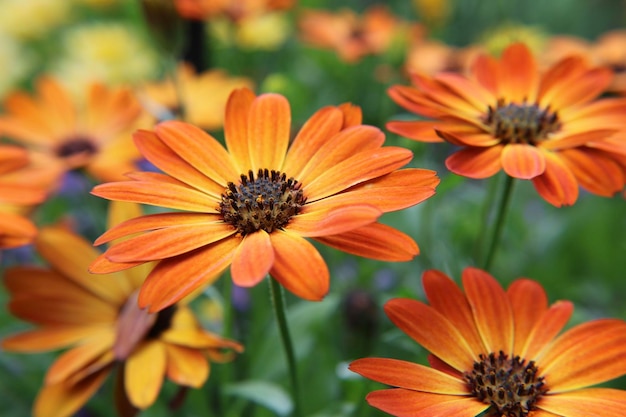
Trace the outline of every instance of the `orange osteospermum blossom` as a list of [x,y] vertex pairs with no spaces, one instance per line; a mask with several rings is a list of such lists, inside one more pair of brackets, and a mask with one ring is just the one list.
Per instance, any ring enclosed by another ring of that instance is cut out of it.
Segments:
[[133,138],[144,156],[166,174],[134,172],[130,181],[104,184],[94,187],[93,194],[112,200],[130,201],[181,210],[139,217],[110,230],[95,241],[96,245],[137,232],[148,232],[110,247],[90,270],[95,273],[126,268],[149,261],[160,261],[146,281],[139,296],[139,304],[157,312],[204,284],[212,283],[230,264],[233,281],[240,286],[254,286],[269,274],[297,296],[310,300],[321,300],[329,289],[329,271],[321,255],[306,238],[310,238],[343,251],[370,258],[393,261],[408,261],[418,253],[418,247],[410,237],[394,229],[376,222],[381,213],[399,210],[416,204],[432,196],[439,181],[434,171],[418,169],[397,170],[410,161],[413,153],[403,148],[383,147],[384,135],[379,129],[361,124],[361,109],[348,105],[322,108],[307,121],[289,147],[291,112],[289,102],[279,94],[264,94],[257,97],[248,88],[233,91],[227,105],[225,123],[226,150],[212,137],[195,126],[176,121],[160,123],[154,131],[138,131]]
[[55,183],[59,173],[40,166],[30,161],[28,153],[25,149],[10,145],[0,145],[0,249],[12,248],[30,243],[36,234],[37,228],[30,220],[23,216],[31,207],[44,201],[51,187]]
[[99,83],[92,83],[81,100],[74,100],[59,82],[49,77],[42,77],[37,82],[36,96],[32,97],[21,91],[10,94],[4,102],[5,114],[0,115],[0,133],[25,146],[32,152],[47,158],[49,164],[64,172],[70,170],[83,168],[96,179],[103,181],[111,181],[124,179],[123,174],[135,169],[135,162],[142,157],[133,145],[130,133],[135,129],[146,125],[148,119],[140,104],[128,88],[120,88],[110,89]]
[[[140,91],[147,96],[144,100],[147,109],[157,109],[155,113],[159,113],[157,106],[164,106],[167,112],[175,112],[182,108],[185,121],[207,130],[219,129],[223,126],[224,112],[228,98],[233,89],[245,87],[251,88],[253,83],[250,79],[242,77],[230,77],[223,70],[211,70],[196,74],[190,65],[181,64],[177,70],[178,87],[176,87],[170,79],[162,83],[145,85]],[[211,94],[207,95],[208,90]]]
[[397,388],[373,391],[366,398],[371,405],[397,417],[422,417],[439,416],[474,417],[478,415],[489,417],[513,416],[518,417],[571,417],[594,416],[615,417],[622,416],[626,405],[626,390],[590,387],[626,374],[626,322],[615,319],[599,319],[576,326],[559,335],[573,312],[573,304],[567,301],[559,301],[549,306],[545,292],[537,282],[522,278],[515,280],[506,292],[493,277],[480,269],[468,268],[463,271],[462,279],[465,293],[446,275],[436,270],[425,271],[422,282],[430,305],[412,299],[393,299],[385,305],[385,311],[394,324],[431,353],[428,359],[431,367],[400,360],[381,358],[364,358],[351,362],[350,369],[368,378]]
[[[117,368],[117,374],[115,394],[118,411],[123,417],[133,416],[138,410],[147,408],[156,400],[165,376],[178,385],[198,388],[207,380],[210,366],[207,357],[218,362],[228,358],[224,349],[241,350],[241,346],[202,329],[190,308],[182,302],[153,315],[137,306],[137,292],[150,268],[149,263],[131,270],[94,278],[87,270],[89,263],[99,255],[89,242],[60,226],[42,228],[35,241],[36,249],[51,267],[15,267],[7,270],[4,281],[10,295],[8,309],[15,316],[34,324],[38,327],[6,338],[1,342],[4,350],[28,353],[68,348],[49,369],[34,405],[33,413],[35,417],[64,417],[72,415],[94,395],[109,374]],[[127,218],[127,208],[117,208],[113,217]]]
[[[347,62],[355,62],[366,55],[383,53],[389,48],[395,36],[399,33],[400,29],[408,29],[396,17],[391,14],[387,7],[381,5],[370,7],[360,16],[350,9],[343,9],[336,12],[331,12],[320,10],[307,10],[303,11],[298,21],[301,37],[304,42],[317,47],[332,49],[338,54],[341,59]],[[421,31],[418,26],[413,28],[416,36],[421,35]]]
[[186,18],[200,20],[208,19],[220,15],[224,15],[235,21],[272,11],[291,9],[295,0],[175,0],[175,5],[180,15]]
[[413,74],[414,87],[396,85],[390,88],[389,94],[396,103],[417,114],[435,119],[435,121],[392,121],[387,124],[388,130],[414,140],[429,142],[446,141],[463,148],[447,158],[446,167],[456,174],[472,178],[484,178],[492,176],[502,169],[511,177],[531,180],[539,194],[547,201],[556,206],[573,204],[577,199],[579,185],[596,194],[610,196],[623,188],[624,178],[615,155],[626,154],[626,142],[622,133],[616,140],[614,135],[623,130],[626,113],[626,98],[609,98],[595,100],[611,82],[612,74],[607,68],[590,68],[582,57],[570,57],[560,61],[540,76],[533,56],[523,44],[513,44],[505,50],[500,60],[482,54],[476,59],[470,77],[447,73],[438,74],[432,77]]

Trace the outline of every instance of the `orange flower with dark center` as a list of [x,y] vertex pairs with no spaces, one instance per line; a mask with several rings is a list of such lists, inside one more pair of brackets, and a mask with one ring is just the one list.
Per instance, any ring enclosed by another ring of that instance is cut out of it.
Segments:
[[415,73],[412,78],[416,87],[394,86],[389,90],[390,97],[401,106],[417,114],[435,119],[437,121],[394,121],[387,124],[389,130],[411,139],[427,142],[446,141],[463,148],[446,159],[446,167],[456,174],[472,178],[484,178],[492,176],[502,169],[511,177],[531,180],[539,194],[547,201],[556,206],[573,204],[578,199],[578,185],[597,195],[610,196],[623,189],[626,175],[618,160],[626,153],[623,122],[626,115],[626,98],[595,99],[611,84],[612,72],[605,68],[589,68],[582,57],[565,58],[540,76],[530,51],[523,44],[514,44],[505,50],[500,61],[483,54],[475,60],[470,78],[448,72],[439,74],[431,78]]
[[182,210],[139,217],[113,228],[96,240],[96,244],[139,232],[143,233],[124,242],[112,245],[90,269],[96,273],[125,269],[145,262],[160,261],[146,281],[139,295],[139,303],[153,311],[161,310],[200,286],[212,283],[230,264],[233,281],[240,286],[254,286],[269,274],[294,294],[309,300],[321,300],[329,289],[329,271],[323,259],[308,238],[356,255],[390,261],[408,261],[418,253],[418,247],[410,237],[392,228],[375,222],[381,214],[415,205],[433,195],[439,180],[433,170],[399,169],[410,161],[412,153],[404,148],[382,147],[385,135],[376,127],[361,125],[361,110],[350,105],[322,108],[308,120],[289,147],[291,117],[289,104],[283,96],[268,93],[257,97],[249,90],[241,89],[233,92],[227,105],[225,121],[226,150],[210,135],[191,125],[175,121],[160,123],[153,131],[138,131],[134,137],[136,144],[147,159],[166,173],[132,173],[129,181],[104,184],[94,187],[93,194],[109,199],[130,201]]
[[[15,267],[7,270],[4,281],[10,295],[8,309],[15,316],[35,324],[37,328],[5,338],[1,346],[8,351],[34,352],[68,348],[48,370],[43,386],[35,402],[33,411],[34,417],[64,417],[72,415],[88,401],[102,385],[109,374],[117,368],[115,396],[119,414],[125,417],[134,416],[138,410],[147,408],[156,400],[165,377],[179,385],[198,388],[209,378],[209,360],[222,361],[229,358],[224,349],[241,351],[241,346],[202,329],[190,308],[183,302],[171,306],[155,315],[137,306],[137,293],[150,268],[149,264],[127,271],[96,278],[87,271],[88,264],[99,255],[89,242],[61,227],[48,227],[41,230],[34,242],[39,253],[49,264],[51,268],[31,267]],[[128,218],[130,211],[118,202],[111,216],[116,219]],[[139,215],[139,210],[133,209],[132,214]]]
[[85,94],[83,103],[75,102],[66,90],[53,78],[44,77],[37,80],[37,97],[32,97],[23,92],[16,92],[8,96],[4,103],[5,114],[0,116],[0,130],[2,134],[26,146],[30,151],[48,159],[50,165],[62,171],[84,169],[98,180],[111,181],[125,179],[124,173],[135,169],[135,162],[142,157],[134,146],[130,137],[130,132],[148,123],[147,115],[129,89],[123,88],[110,89],[98,83],[93,83]]
[[369,404],[394,416],[405,417],[455,416],[462,417],[544,417],[621,416],[626,408],[626,391],[607,388],[588,388],[626,374],[626,322],[615,319],[599,319],[576,326],[559,335],[573,313],[573,304],[567,301],[559,301],[549,306],[543,287],[530,279],[518,279],[505,291],[494,278],[484,271],[474,268],[466,268],[462,277],[465,294],[446,274],[433,270],[425,272],[422,283],[431,305],[409,299],[393,299],[385,305],[385,311],[394,324],[431,353],[428,359],[431,367],[395,359],[367,358],[354,361],[349,368],[366,377],[398,388],[375,391],[366,396]]

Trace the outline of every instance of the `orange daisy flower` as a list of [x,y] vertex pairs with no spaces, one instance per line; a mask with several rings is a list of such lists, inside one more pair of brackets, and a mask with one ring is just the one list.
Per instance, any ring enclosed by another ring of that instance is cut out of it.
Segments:
[[97,180],[110,181],[124,179],[123,173],[136,169],[134,163],[142,157],[133,145],[130,134],[135,129],[147,123],[146,114],[130,90],[123,88],[109,89],[103,85],[95,83],[90,86],[83,103],[75,102],[57,81],[44,76],[37,81],[37,97],[31,97],[23,92],[16,92],[8,96],[4,103],[5,114],[0,116],[0,133],[24,145],[30,150],[47,158],[49,164],[64,172],[68,170],[83,168]]
[[31,207],[44,201],[52,185],[57,180],[57,173],[31,163],[28,153],[24,148],[8,145],[0,145],[0,249],[6,249],[25,245],[31,242],[37,231],[36,227],[30,220],[23,216]]
[[[170,80],[157,84],[148,84],[140,90],[146,96],[144,102],[147,109],[154,109],[153,114],[165,114],[165,117],[158,117],[163,120],[172,118],[170,113],[174,113],[182,107],[185,121],[207,130],[213,130],[220,129],[223,125],[226,103],[232,90],[244,87],[252,88],[253,84],[250,79],[242,77],[229,77],[223,70],[211,70],[196,74],[191,65],[181,64],[177,70],[178,87]],[[212,91],[208,97],[206,91]]]
[[626,113],[626,98],[611,98],[595,100],[611,82],[611,70],[604,68],[589,68],[582,57],[570,57],[561,61],[540,76],[534,58],[523,44],[513,44],[505,50],[500,60],[484,55],[476,58],[470,78],[450,73],[438,74],[431,78],[415,73],[412,78],[415,87],[397,85],[390,88],[389,94],[396,103],[417,114],[435,119],[435,121],[394,121],[387,124],[389,130],[411,139],[427,142],[446,141],[463,148],[446,159],[446,167],[456,174],[472,178],[484,178],[492,176],[502,169],[511,177],[531,180],[539,194],[550,203],[557,206],[574,204],[578,196],[578,185],[597,195],[610,196],[624,188],[624,176],[615,155],[626,154],[626,143],[623,134],[607,143],[607,139],[624,128]]
[[[150,268],[148,264],[138,268],[97,279],[87,271],[87,265],[99,255],[89,242],[61,227],[48,227],[41,230],[35,241],[38,252],[52,267],[16,267],[6,270],[4,281],[10,295],[8,309],[14,315],[34,324],[38,327],[2,340],[2,347],[8,351],[35,352],[68,348],[49,369],[34,405],[33,413],[35,417],[64,417],[72,415],[95,393],[114,369],[118,368],[115,393],[118,410],[122,416],[133,416],[138,409],[145,409],[155,401],[165,377],[182,386],[200,387],[209,376],[209,364],[207,357],[213,360],[229,359],[224,349],[241,350],[241,346],[202,329],[189,307],[184,303],[175,304],[157,314],[152,314],[137,306],[137,292]],[[112,210],[112,218],[128,218],[128,209],[120,205]]]
[[[343,9],[337,12],[331,12],[320,10],[305,10],[299,18],[299,25],[301,37],[304,42],[316,47],[332,49],[338,54],[341,59],[347,62],[355,62],[367,55],[384,53],[390,46],[394,38],[400,31],[409,29],[407,25],[403,25],[385,6],[372,6],[360,16],[350,9]],[[413,36],[422,37],[422,28],[416,25],[410,29],[415,32]]]
[[434,270],[424,272],[423,283],[430,305],[409,299],[394,299],[385,304],[385,311],[394,324],[431,353],[428,359],[431,367],[395,359],[375,358],[359,359],[350,364],[350,369],[366,377],[398,388],[370,392],[367,397],[369,404],[392,415],[402,417],[441,416],[474,417],[478,415],[489,417],[544,417],[621,416],[626,406],[626,391],[607,388],[588,388],[626,374],[626,322],[615,319],[600,319],[576,326],[558,335],[573,313],[573,304],[567,301],[558,301],[549,307],[544,289],[537,282],[527,279],[518,279],[505,291],[493,277],[480,269],[466,268],[462,276],[465,293],[445,274]]
[[138,131],[133,138],[146,158],[167,174],[135,172],[129,181],[104,184],[94,187],[93,194],[109,199],[145,203],[184,211],[150,215],[131,220],[110,230],[96,240],[96,244],[139,232],[148,232],[110,247],[90,270],[97,273],[126,268],[149,261],[160,261],[147,279],[139,295],[139,303],[153,311],[161,310],[200,286],[211,283],[230,265],[233,281],[240,286],[254,286],[269,274],[297,296],[310,300],[321,300],[329,289],[329,272],[323,259],[308,238],[356,255],[391,261],[408,261],[418,253],[418,247],[410,237],[376,221],[381,214],[415,205],[433,195],[439,181],[434,171],[417,169],[396,170],[411,161],[412,153],[404,148],[382,147],[385,135],[376,127],[361,125],[361,109],[348,105],[322,108],[309,119],[289,147],[291,115],[288,100],[277,94],[254,95],[249,89],[233,91],[227,105],[225,123],[226,150],[212,137],[193,125],[172,121],[159,124],[154,131]]
[[291,8],[295,2],[294,0],[175,0],[176,7],[180,15],[189,19],[203,20],[220,15],[225,15],[234,21],[238,21],[244,18],[265,13],[269,11],[278,10],[285,10]]

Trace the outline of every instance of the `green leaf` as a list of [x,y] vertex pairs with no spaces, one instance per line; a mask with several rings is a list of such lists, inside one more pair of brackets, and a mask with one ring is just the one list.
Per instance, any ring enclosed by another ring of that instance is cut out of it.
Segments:
[[249,380],[227,385],[224,390],[225,394],[242,398],[253,402],[263,406],[274,412],[279,416],[286,416],[290,414],[293,408],[292,400],[282,387],[270,382],[254,380]]

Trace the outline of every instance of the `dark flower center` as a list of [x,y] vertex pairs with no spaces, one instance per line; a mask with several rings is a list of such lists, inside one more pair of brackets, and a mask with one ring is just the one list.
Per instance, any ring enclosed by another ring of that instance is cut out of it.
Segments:
[[227,184],[228,188],[222,194],[222,200],[219,207],[219,211],[222,215],[224,221],[234,226],[242,236],[261,230],[271,233],[277,229],[281,229],[286,226],[292,217],[297,214],[305,203],[306,199],[301,189],[301,184],[293,178],[287,179],[286,174],[277,171],[260,168],[255,179],[254,172],[249,171],[247,176],[241,174],[241,182],[238,186],[231,182]]
[[538,375],[538,368],[533,361],[527,362],[518,356],[510,358],[500,350],[498,355],[491,353],[487,356],[483,354],[479,355],[480,361],[474,363],[473,371],[464,373],[465,379],[472,394],[479,400],[491,406],[486,415],[492,417],[527,417],[531,411],[535,409],[535,404],[548,390],[543,381],[544,377]]
[[559,130],[561,126],[558,116],[556,112],[551,111],[549,107],[543,108],[536,104],[529,104],[525,103],[521,104],[511,103],[505,105],[504,100],[500,99],[495,109],[491,106],[489,106],[487,115],[484,121],[491,129],[492,134],[506,144],[514,144],[518,143],[534,145],[548,138],[549,135]]
[[59,146],[56,150],[56,155],[61,158],[70,158],[79,155],[85,155],[90,156],[96,153],[98,149],[93,142],[93,141],[88,138],[82,137],[75,137],[67,140]]
[[177,306],[178,305],[174,304],[158,312],[156,319],[154,323],[147,333],[145,339],[157,339],[160,335],[171,327],[173,317],[177,310]]

